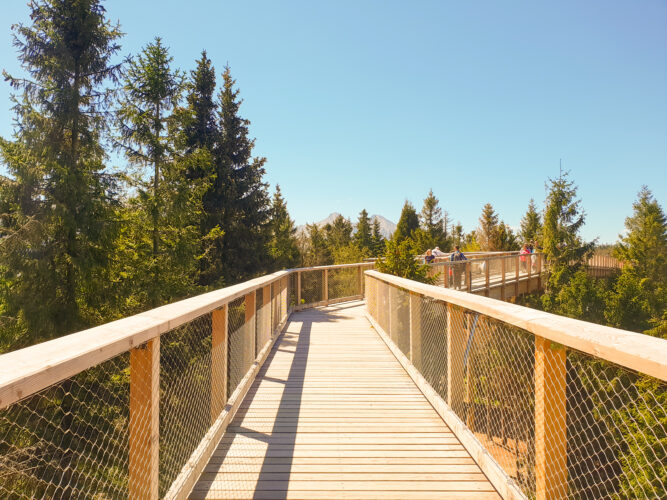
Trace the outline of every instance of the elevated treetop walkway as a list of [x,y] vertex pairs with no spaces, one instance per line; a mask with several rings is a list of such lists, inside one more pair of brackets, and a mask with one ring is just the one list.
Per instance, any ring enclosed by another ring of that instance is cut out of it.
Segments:
[[61,338],[0,356],[0,495],[11,498],[60,497],[137,498],[434,498],[453,497],[556,498],[656,498],[665,492],[667,341],[544,313],[489,298],[505,298],[541,287],[541,260],[511,255],[474,260],[450,271],[451,264],[440,264],[441,284],[461,291],[417,283],[373,271],[370,263],[282,271]]

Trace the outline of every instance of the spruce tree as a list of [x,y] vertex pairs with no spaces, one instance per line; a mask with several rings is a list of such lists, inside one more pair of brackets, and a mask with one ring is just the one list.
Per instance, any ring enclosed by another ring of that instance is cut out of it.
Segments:
[[372,238],[372,245],[371,249],[373,257],[377,257],[384,252],[385,246],[386,241],[381,232],[381,227],[378,219],[374,217],[373,221],[372,232],[371,240]]
[[352,242],[352,223],[341,215],[338,215],[331,224],[327,224],[324,229],[328,245],[330,246],[331,250],[347,246]]
[[359,248],[363,250],[364,249],[371,250],[373,245],[372,234],[372,230],[367,211],[364,209],[360,212],[358,221],[356,225],[356,231],[354,235],[354,241]]
[[209,152],[213,150],[218,132],[216,120],[217,105],[214,98],[216,85],[215,70],[204,49],[200,59],[196,61],[197,67],[190,74],[190,82],[188,83],[186,100],[189,113],[183,128],[186,144],[187,152],[200,148],[207,148]]
[[482,214],[479,219],[479,226],[477,232],[476,239],[482,250],[487,251],[493,251],[498,250],[497,234],[499,218],[491,204],[487,203],[483,208]]
[[531,197],[527,211],[521,220],[520,225],[520,235],[524,243],[525,242],[539,242],[542,227],[540,214],[537,212],[534,200]]
[[[184,84],[183,73],[171,68],[172,58],[159,37],[153,42],[148,44],[138,56],[131,60],[126,71],[125,82],[117,113],[117,122],[119,131],[118,146],[125,154],[129,161],[140,169],[134,180],[139,197],[133,202],[139,206],[130,207],[137,225],[135,243],[141,271],[134,275],[146,291],[148,304],[153,306],[186,292],[176,285],[183,280],[189,280],[180,273],[181,266],[191,267],[187,259],[172,259],[174,253],[183,251],[183,245],[191,249],[193,216],[192,211],[196,211],[197,199],[191,199],[193,191],[189,189],[183,168],[192,168],[202,162],[197,162],[186,167],[178,160],[175,148],[175,134],[168,133],[168,127],[172,119],[172,111],[178,104]],[[151,234],[150,253],[143,241],[147,233]]]
[[217,136],[213,153],[215,165],[215,177],[204,198],[205,215],[204,232],[209,235],[205,256],[206,273],[202,276],[204,284],[218,286],[238,282],[266,269],[270,260],[267,253],[269,234],[270,204],[266,185],[263,181],[265,158],[251,156],[255,141],[248,136],[250,121],[241,117],[239,111],[242,102],[228,66],[223,74],[223,85],[218,95]]
[[577,198],[577,188],[569,178],[569,173],[561,171],[559,178],[548,180],[548,192],[545,204],[545,211],[542,234],[543,250],[549,271],[549,278],[547,282],[545,292],[541,297],[542,303],[546,310],[552,312],[558,312],[560,307],[558,301],[559,293],[569,282],[592,252],[596,242],[584,242],[579,233],[585,221],[585,214],[581,208],[581,202]]
[[430,190],[428,196],[424,199],[424,203],[420,215],[421,228],[423,229],[428,237],[429,242],[428,247],[432,248],[436,246],[445,246],[445,232],[443,228],[443,217],[442,210],[439,205],[439,201],[434,195],[432,190]]
[[393,237],[399,242],[407,238],[412,238],[414,233],[419,227],[419,221],[418,216],[414,207],[410,202],[406,200],[403,207],[396,230]]
[[283,269],[295,267],[299,264],[300,257],[296,237],[296,229],[293,221],[289,215],[285,201],[281,193],[279,185],[277,185],[274,195],[271,210],[271,219],[270,223],[271,233],[271,238],[269,242],[269,253],[273,262],[273,269]]
[[14,41],[22,66],[29,75],[26,80],[2,73],[20,96],[14,96],[17,130],[14,141],[0,140],[0,157],[10,176],[2,180],[3,227],[4,243],[0,251],[1,266],[8,284],[4,316],[13,318],[15,327],[26,333],[20,343],[25,344],[64,334],[99,321],[97,310],[108,282],[108,248],[115,235],[112,213],[117,194],[116,179],[106,172],[101,137],[106,128],[108,103],[121,68],[111,61],[119,50],[120,29],[105,18],[105,11],[99,0],[42,0],[29,3],[32,25],[14,25]]

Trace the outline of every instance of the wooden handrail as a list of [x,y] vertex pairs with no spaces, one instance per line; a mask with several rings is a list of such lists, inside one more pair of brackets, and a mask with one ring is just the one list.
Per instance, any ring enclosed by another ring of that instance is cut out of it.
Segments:
[[222,306],[259,288],[272,283],[291,273],[289,269],[250,280],[246,282],[186,299],[122,319],[25,348],[0,355],[0,409],[28,396],[142,344]]
[[366,275],[410,291],[475,311],[525,330],[535,335],[644,374],[667,381],[667,340],[560,316],[521,306],[467,293],[425,284],[375,271],[365,271]]

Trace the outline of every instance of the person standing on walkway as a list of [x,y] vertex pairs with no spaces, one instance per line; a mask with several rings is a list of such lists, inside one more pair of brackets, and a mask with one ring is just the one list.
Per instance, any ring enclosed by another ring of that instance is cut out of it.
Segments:
[[523,273],[526,273],[526,255],[531,253],[528,249],[528,245],[524,243],[520,251],[520,253],[521,269]]
[[451,269],[450,279],[453,278],[453,284],[450,280],[450,289],[452,286],[459,291],[461,288],[461,278],[464,272],[465,268],[465,262],[461,262],[467,260],[466,256],[459,250],[459,246],[458,245],[454,247],[454,252],[450,256],[450,262],[452,262]]

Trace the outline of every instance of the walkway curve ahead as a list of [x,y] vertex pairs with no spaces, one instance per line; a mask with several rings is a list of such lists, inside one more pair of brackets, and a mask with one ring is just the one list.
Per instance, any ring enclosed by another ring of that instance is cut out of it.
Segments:
[[349,302],[293,313],[283,336],[276,343],[265,364],[191,494],[191,499],[293,499],[297,500],[336,499],[496,499],[500,497],[459,441],[431,406],[364,316],[364,302]]

